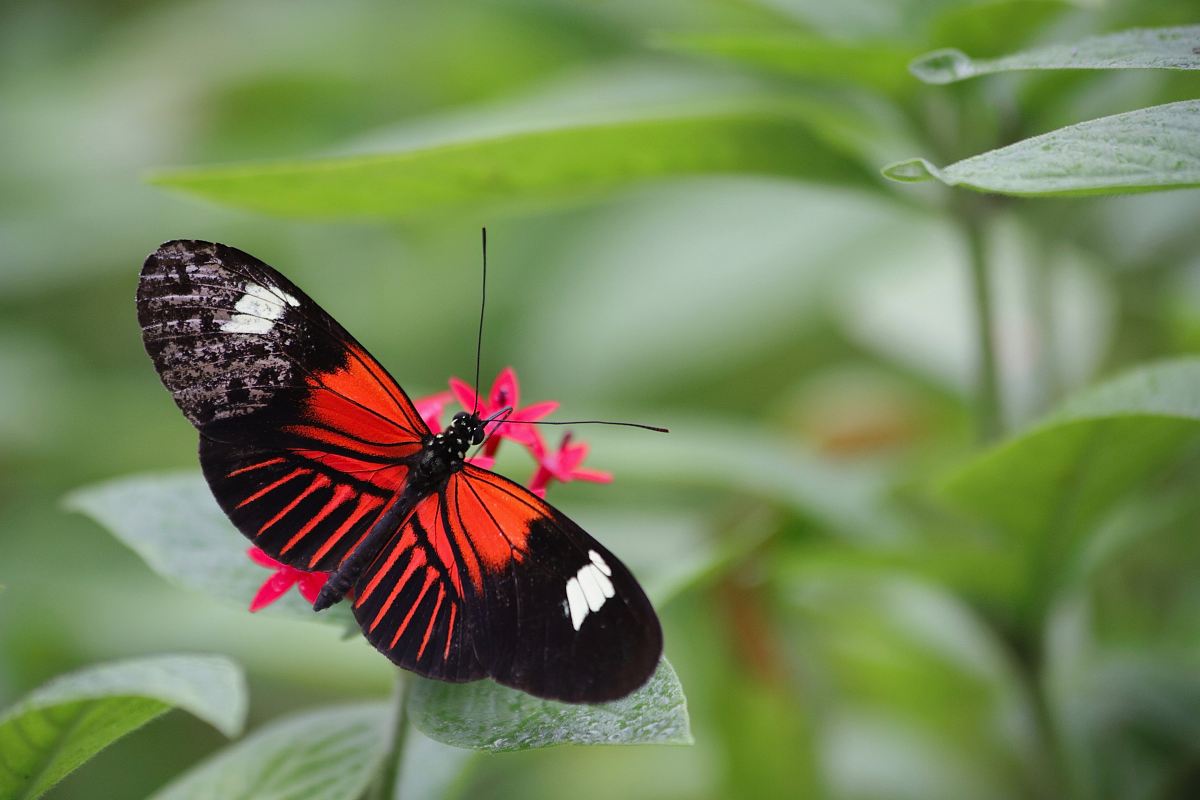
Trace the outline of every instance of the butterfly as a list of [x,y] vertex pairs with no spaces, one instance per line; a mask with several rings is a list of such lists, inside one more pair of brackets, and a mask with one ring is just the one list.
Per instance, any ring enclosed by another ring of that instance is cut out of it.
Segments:
[[662,653],[662,631],[652,606],[630,571],[607,549],[558,510],[517,483],[467,461],[468,448],[485,441],[487,422],[474,412],[457,414],[446,430],[434,435],[400,385],[338,322],[278,271],[235,247],[202,241],[179,240],[165,243],[145,259],[137,292],[137,311],[146,350],[178,407],[198,430],[200,466],[216,500],[238,530],[275,560],[303,570],[332,572],[313,606],[318,611],[346,599],[367,641],[399,666],[430,678],[460,683],[488,677],[536,696],[570,702],[602,702],[626,696],[647,682]]

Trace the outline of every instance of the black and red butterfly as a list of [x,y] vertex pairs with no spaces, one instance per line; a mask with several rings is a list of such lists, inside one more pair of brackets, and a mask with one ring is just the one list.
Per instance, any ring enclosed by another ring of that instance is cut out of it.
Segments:
[[140,277],[136,306],[146,348],[177,405],[200,432],[199,455],[204,474],[220,505],[243,534],[276,560],[302,570],[333,572],[313,607],[318,611],[347,597],[366,638],[397,665],[435,679],[458,682],[488,677],[538,696],[573,702],[599,702],[623,697],[646,683],[662,653],[661,629],[654,610],[631,573],[615,556],[559,511],[518,484],[465,461],[468,448],[485,440],[487,422],[474,413],[459,413],[445,432],[433,435],[401,387],[345,329],[283,275],[250,255],[221,244],[184,240],[165,243],[147,258]]

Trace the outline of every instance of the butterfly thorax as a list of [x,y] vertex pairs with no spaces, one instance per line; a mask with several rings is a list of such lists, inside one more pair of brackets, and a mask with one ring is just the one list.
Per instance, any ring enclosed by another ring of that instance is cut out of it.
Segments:
[[448,428],[443,432],[425,437],[422,443],[423,447],[414,469],[413,482],[436,484],[463,468],[469,447],[480,444],[484,437],[483,423],[477,414],[468,414],[464,412],[456,415]]

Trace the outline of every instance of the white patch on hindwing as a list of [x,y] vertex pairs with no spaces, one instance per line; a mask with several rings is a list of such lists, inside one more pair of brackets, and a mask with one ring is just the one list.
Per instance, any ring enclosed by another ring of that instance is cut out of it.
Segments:
[[244,286],[244,293],[234,306],[235,314],[231,315],[230,319],[221,324],[221,330],[230,333],[266,334],[270,332],[276,321],[282,318],[289,305],[293,307],[299,306],[299,301],[288,293],[278,289],[269,289],[255,283],[247,281]]
[[563,613],[569,613],[573,627],[578,632],[589,613],[598,612],[607,600],[615,595],[615,590],[609,578],[612,574],[611,569],[599,554],[593,550],[588,550],[590,561],[578,570],[576,574],[567,581],[565,589],[567,601]]

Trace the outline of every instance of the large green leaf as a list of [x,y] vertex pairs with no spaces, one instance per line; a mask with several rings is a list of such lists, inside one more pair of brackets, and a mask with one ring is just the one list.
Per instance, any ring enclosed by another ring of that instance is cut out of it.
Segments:
[[1022,196],[1049,196],[1113,194],[1200,186],[1200,100],[1188,100],[1124,113],[1072,125],[939,168],[922,158],[893,163],[883,169],[884,176],[900,182],[917,182],[936,179],[950,186],[960,186],[980,191]]
[[62,676],[36,690],[0,715],[0,797],[4,800],[28,800],[39,796],[106,746],[173,708],[179,707],[208,722],[229,737],[237,734],[244,723],[247,701],[241,669],[225,658],[206,656],[158,656],[100,665]]
[[666,48],[699,55],[718,57],[770,72],[798,78],[825,80],[855,84],[890,93],[901,93],[914,85],[903,69],[913,56],[913,51],[886,41],[847,42],[819,37],[797,31],[783,33],[695,34],[674,36],[661,39],[660,44]]
[[[136,476],[120,479],[77,490],[65,499],[67,507],[92,517],[143,558],[154,571],[176,584],[247,607],[261,584],[272,574],[247,558],[248,541],[234,528],[215,501],[202,477],[196,472]],[[311,606],[294,590],[262,612],[349,625],[349,612],[340,605],[320,614],[314,614]]]
[[1016,587],[1031,611],[1041,610],[1055,587],[1077,570],[1080,546],[1095,530],[1103,515],[1157,470],[1200,441],[1200,359],[1187,359],[1145,367],[1082,394],[1036,427],[986,452],[949,476],[941,489],[955,506],[988,523],[998,535],[992,555],[996,572],[1005,573],[1007,563],[1017,562],[1015,573],[1025,585]]
[[487,680],[464,684],[453,684],[417,678],[409,696],[408,712],[415,726],[435,740],[458,747],[495,751],[523,750],[561,744],[688,744],[692,742],[686,699],[675,672],[664,658],[646,686],[624,699],[602,704],[569,704],[540,699]]
[[994,59],[973,59],[958,49],[948,48],[922,55],[909,65],[911,72],[926,83],[943,84],[992,73],[1021,70],[1087,69],[1162,69],[1193,70],[1200,69],[1200,54],[1196,51],[1200,42],[1200,25],[1178,27],[1130,30],[1085,39],[1075,43],[1036,48]]
[[375,775],[389,747],[391,713],[387,704],[375,703],[332,707],[291,716],[274,722],[201,763],[153,795],[153,800],[259,800],[266,797],[275,800],[353,800],[361,796]]
[[538,128],[476,139],[444,141],[388,153],[299,161],[171,170],[157,173],[150,180],[159,185],[185,190],[216,202],[273,214],[303,217],[405,216],[456,207],[499,206],[529,208],[585,197],[628,184],[657,178],[716,173],[740,173],[776,175],[840,183],[868,181],[865,171],[832,146],[840,137],[815,135],[808,114],[777,111],[765,106]]

